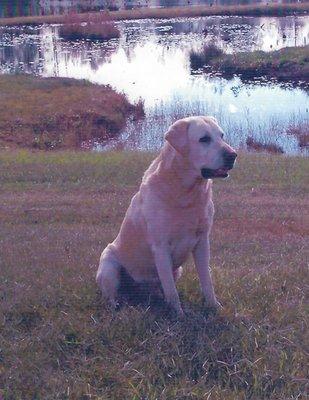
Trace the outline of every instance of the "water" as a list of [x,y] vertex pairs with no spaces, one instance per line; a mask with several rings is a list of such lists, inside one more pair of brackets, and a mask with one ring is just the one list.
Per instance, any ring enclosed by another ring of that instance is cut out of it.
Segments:
[[[248,51],[259,49],[270,51],[284,47],[306,45],[309,38],[309,18],[292,16],[280,18],[230,17],[212,17],[160,20],[141,20],[120,22],[121,37],[104,43],[86,41],[74,42],[67,42],[59,38],[58,26],[7,28],[0,30],[0,72],[5,73],[23,72],[45,76],[61,76],[88,79],[94,83],[109,84],[117,90],[125,93],[133,103],[141,98],[144,102],[147,117],[141,122],[131,122],[117,140],[103,144],[108,147],[113,146],[122,148],[157,149],[162,145],[163,135],[171,123],[177,119],[185,116],[203,114],[216,116],[226,132],[226,136],[233,146],[240,147],[244,146],[248,136],[267,143],[275,143],[288,153],[295,154],[300,152],[297,140],[293,135],[287,135],[286,131],[291,127],[308,126],[308,116],[309,102],[307,90],[264,80],[244,83],[237,77],[231,80],[227,80],[217,75],[205,74],[201,72],[194,73],[190,70],[189,53],[192,48],[198,49],[205,43],[215,40],[217,44],[227,52]],[[101,142],[95,147],[102,148]]]
[[[182,6],[206,4],[221,5],[246,4],[263,3],[271,2],[273,1],[261,0],[0,0],[0,17],[10,17],[36,15],[66,14],[72,12],[96,11],[106,9],[129,9],[141,7],[163,7]],[[280,3],[293,3],[297,0],[295,0],[277,1]]]

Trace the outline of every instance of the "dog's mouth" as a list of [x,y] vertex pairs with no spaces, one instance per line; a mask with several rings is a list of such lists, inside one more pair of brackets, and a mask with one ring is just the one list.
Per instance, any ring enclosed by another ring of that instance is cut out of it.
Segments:
[[225,178],[229,176],[228,172],[230,168],[226,167],[222,167],[222,168],[215,169],[203,168],[201,170],[202,177],[206,179],[213,178]]

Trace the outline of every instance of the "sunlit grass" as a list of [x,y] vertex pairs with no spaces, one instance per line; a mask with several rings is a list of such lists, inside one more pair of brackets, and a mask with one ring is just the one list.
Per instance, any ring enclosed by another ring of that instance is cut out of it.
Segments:
[[213,274],[217,294],[224,308],[218,315],[209,315],[204,308],[192,262],[188,261],[179,289],[186,317],[180,322],[165,308],[126,307],[113,315],[101,300],[94,279],[100,252],[116,235],[131,197],[138,187],[143,172],[156,154],[129,152],[88,153],[78,152],[32,153],[25,151],[0,152],[0,297],[0,392],[5,399],[152,399],[272,399],[303,398],[306,384],[306,360],[304,347],[307,321],[304,307],[305,283],[308,277],[304,252],[309,226],[307,213],[308,160],[300,157],[240,154],[235,169],[228,180],[214,182],[214,197],[216,212],[211,241]]

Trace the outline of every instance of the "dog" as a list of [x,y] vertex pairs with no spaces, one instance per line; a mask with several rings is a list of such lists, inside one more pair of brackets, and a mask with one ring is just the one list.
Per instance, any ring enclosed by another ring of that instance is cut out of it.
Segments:
[[212,198],[212,178],[226,178],[234,165],[237,155],[234,149],[224,141],[223,132],[216,119],[210,116],[195,116],[179,120],[172,124],[165,135],[165,143],[160,153],[145,172],[138,192],[133,196],[116,239],[105,248],[101,256],[96,280],[104,297],[108,299],[112,307],[117,307],[118,295],[123,270],[133,281],[141,284],[161,285],[166,302],[182,317],[183,313],[175,283],[182,273],[182,265],[190,254],[192,254],[207,307],[216,308],[220,305],[215,296],[209,265],[210,250],[209,237],[213,221],[214,209]]

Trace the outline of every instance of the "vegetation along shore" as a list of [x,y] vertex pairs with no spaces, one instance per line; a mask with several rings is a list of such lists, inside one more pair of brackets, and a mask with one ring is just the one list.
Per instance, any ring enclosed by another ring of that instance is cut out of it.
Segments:
[[[130,10],[108,11],[90,13],[100,15],[107,13],[110,18],[115,21],[120,20],[147,19],[153,18],[158,19],[169,18],[192,17],[219,15],[261,16],[280,16],[309,13],[309,2],[302,3],[290,3],[280,4],[276,3],[268,4],[241,5],[209,6],[210,5],[162,8],[150,8],[146,7]],[[0,18],[0,25],[23,25],[30,24],[30,25],[47,23],[56,24],[60,24],[65,23],[66,16],[61,15],[48,15],[44,16],[32,16],[5,18]],[[87,22],[88,16],[85,12],[84,14],[80,14],[81,22]]]
[[223,309],[216,315],[209,314],[204,308],[196,274],[190,260],[185,266],[185,273],[178,284],[186,315],[182,321],[177,321],[163,305],[143,305],[127,306],[112,314],[102,301],[95,282],[95,275],[101,250],[116,236],[129,202],[154,154],[139,152],[34,152],[22,151],[0,151],[0,277],[1,299],[0,338],[0,396],[4,399],[142,399],[200,399],[225,400],[306,398],[306,373],[307,359],[304,346],[306,340],[305,283],[308,279],[304,250],[307,243],[309,221],[305,209],[309,206],[307,193],[308,185],[307,160],[303,157],[239,153],[238,162],[229,179],[214,182],[215,221],[211,239],[212,256],[211,262],[215,287]]
[[220,72],[227,77],[237,74],[244,78],[251,78],[263,76],[270,78],[275,78],[280,81],[290,81],[296,83],[304,83],[309,84],[309,46],[297,47],[289,47],[270,52],[259,51],[247,52],[239,52],[232,54],[226,54],[211,43],[210,45],[205,45],[201,51],[192,51],[190,54],[190,61],[192,69],[197,69],[202,67],[206,67],[214,71]]

